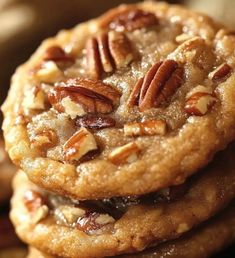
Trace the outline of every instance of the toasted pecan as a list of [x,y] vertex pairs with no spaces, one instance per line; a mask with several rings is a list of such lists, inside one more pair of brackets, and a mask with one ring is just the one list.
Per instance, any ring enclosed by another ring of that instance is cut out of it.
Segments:
[[104,114],[112,112],[115,106],[119,103],[120,93],[113,87],[100,81],[85,79],[78,78],[76,79],[70,79],[65,82],[57,84],[50,92],[48,96],[50,102],[57,111],[62,112],[64,111],[63,107],[61,104],[62,99],[67,98],[65,97],[70,97],[73,102],[80,104],[84,108],[87,113],[100,113]]
[[155,107],[159,107],[162,103],[166,102],[176,91],[181,85],[183,81],[183,68],[179,67],[178,63],[173,60],[166,60],[163,62],[159,62],[153,65],[146,74],[143,78],[139,79],[133,89],[128,101],[128,106],[132,107],[135,105],[139,105],[140,111],[144,111],[151,108]]

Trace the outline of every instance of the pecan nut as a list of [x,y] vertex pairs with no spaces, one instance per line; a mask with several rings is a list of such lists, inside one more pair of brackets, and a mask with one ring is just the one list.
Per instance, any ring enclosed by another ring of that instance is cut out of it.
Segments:
[[83,156],[89,152],[97,149],[97,145],[94,137],[87,129],[83,128],[82,128],[78,131],[70,138],[68,140],[64,145],[63,147],[64,153],[64,157],[66,161],[76,161],[80,160]]
[[195,88],[187,95],[186,100],[185,106],[184,108],[187,113],[191,115],[202,116],[206,114],[212,107],[215,103],[216,103],[217,99],[211,90],[203,86],[200,85]]
[[30,89],[31,90],[26,91],[24,99],[22,104],[25,109],[33,109],[40,110],[45,108],[46,96],[46,95],[42,89],[38,86],[36,86]]
[[29,211],[29,212],[33,212],[42,206],[46,204],[45,198],[38,192],[37,192],[34,190],[29,190],[24,193],[24,203],[26,207]]
[[55,131],[51,129],[46,129],[46,128],[42,130],[36,130],[34,134],[29,137],[30,139],[30,141],[33,147],[42,148],[49,148],[55,146],[58,140],[58,137]]
[[134,57],[131,44],[127,37],[124,33],[113,31],[109,31],[111,32],[99,34],[96,38],[92,38],[87,41],[86,48],[86,53],[87,69],[91,77],[95,79],[100,79],[103,73],[112,73],[115,69],[119,69],[125,67],[130,64]]
[[184,43],[184,42],[192,39],[194,37],[188,34],[184,33],[182,34],[181,34],[177,36],[176,35],[175,41],[180,44]]
[[132,123],[126,124],[124,126],[124,132],[125,136],[134,136],[153,135],[164,135],[166,132],[166,122],[162,120],[148,120],[150,121]]
[[70,225],[74,225],[77,221],[79,217],[83,217],[86,213],[87,212],[83,209],[77,207],[66,205],[58,205],[60,206],[56,208],[54,212],[55,216],[64,223]]
[[88,213],[84,216],[78,219],[77,224],[77,228],[82,231],[86,233],[91,234],[101,229],[106,226],[113,224],[115,221],[115,219],[114,218],[107,214],[102,214],[95,212],[86,212]]
[[103,27],[108,27],[113,30],[120,31],[134,31],[134,30],[152,26],[156,24],[158,24],[158,20],[155,14],[149,12],[134,8],[126,8],[126,9],[116,12],[110,13],[110,15],[105,19],[101,25]]
[[227,79],[228,77],[231,73],[232,67],[225,63],[223,64],[218,67],[212,72],[209,74],[209,78],[214,82],[218,82],[222,80]]
[[49,83],[54,83],[62,80],[63,76],[63,72],[61,71],[56,63],[52,61],[46,61],[48,62],[44,62],[39,68],[35,70],[34,75],[40,82]]
[[114,164],[116,165],[120,165],[126,163],[131,163],[137,160],[138,158],[138,154],[140,153],[140,149],[138,145],[134,142],[132,142],[120,147],[119,147],[115,149],[109,154],[108,159],[110,161]]
[[[104,114],[111,113],[116,105],[119,103],[120,93],[116,89],[111,86],[100,81],[91,80],[87,79],[81,79],[70,79],[65,82],[57,84],[50,92],[48,95],[48,98],[50,102],[55,109],[60,112],[66,112],[66,106],[69,114],[74,117],[76,114],[73,113],[77,110],[77,116],[82,115],[89,113],[93,114],[100,113]],[[78,105],[75,110],[70,102],[62,100],[68,97],[72,101]]]
[[65,112],[67,114],[73,119],[75,119],[78,115],[79,117],[87,114],[88,113],[84,110],[83,106],[76,102],[71,99],[71,96],[68,96],[64,98],[63,97],[59,105],[57,106],[61,105],[61,110]]
[[55,45],[56,46],[52,46],[48,48],[47,48],[44,54],[43,59],[45,61],[62,62],[71,62],[73,63],[75,61],[73,57],[69,55],[59,46]]
[[46,201],[44,197],[39,193],[33,190],[29,190],[25,192],[23,202],[24,200],[24,204],[30,213],[31,217],[31,221],[33,224],[37,224],[37,223],[46,218],[49,213],[49,209],[47,205],[46,206]]
[[173,60],[167,60],[163,62],[159,62],[152,66],[145,76],[139,80],[134,87],[129,98],[128,102],[128,106],[131,107],[138,105],[140,109],[140,111],[144,111],[151,108],[160,106],[168,100],[176,91],[180,87],[183,82],[183,68],[179,67],[178,63]]

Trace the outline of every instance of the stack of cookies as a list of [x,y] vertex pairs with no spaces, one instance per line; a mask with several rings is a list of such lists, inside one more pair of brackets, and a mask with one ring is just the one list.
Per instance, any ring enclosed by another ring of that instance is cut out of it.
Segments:
[[5,117],[3,126],[7,149],[11,158],[21,168],[14,180],[14,195],[12,201],[11,219],[20,238],[30,246],[29,258],[48,257],[85,258],[118,256],[125,257],[208,257],[235,241],[235,207],[232,203],[235,196],[235,162],[233,154],[235,145],[231,143],[235,138],[235,34],[206,16],[187,10],[182,7],[148,1],[133,5],[123,5],[110,11],[99,18],[77,26],[73,30],[60,32],[57,37],[46,40],[29,61],[20,67],[13,77],[11,89],[3,107]]

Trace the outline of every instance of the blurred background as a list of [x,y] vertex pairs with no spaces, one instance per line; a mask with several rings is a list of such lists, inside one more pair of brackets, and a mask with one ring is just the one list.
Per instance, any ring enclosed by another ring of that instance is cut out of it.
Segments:
[[[59,30],[72,27],[78,23],[97,16],[108,9],[122,3],[133,3],[139,1],[131,0],[37,0],[0,0],[0,83],[1,87],[0,94],[0,105],[6,97],[10,82],[10,78],[18,65],[27,60],[44,38],[55,35]],[[0,141],[0,258],[16,258],[25,257],[26,250],[16,237],[8,218],[9,200],[11,194],[10,187],[11,178],[16,169],[11,165],[4,151],[3,143]],[[235,28],[235,21],[234,17],[235,7],[235,0],[173,0],[167,2],[183,4],[191,8],[208,14],[232,28]],[[235,257],[233,246],[225,252],[217,256],[217,258]],[[0,115],[0,124],[2,119]]]

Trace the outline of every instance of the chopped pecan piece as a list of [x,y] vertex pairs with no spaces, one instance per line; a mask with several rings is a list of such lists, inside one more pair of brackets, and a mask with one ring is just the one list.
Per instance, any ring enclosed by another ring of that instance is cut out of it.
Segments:
[[33,146],[36,147],[41,147],[45,148],[45,147],[49,148],[54,146],[57,142],[58,141],[58,137],[55,131],[51,129],[44,129],[42,130],[37,130],[34,135],[30,137],[30,141]]
[[188,231],[190,228],[190,226],[186,223],[180,223],[178,226],[177,230],[175,231],[179,234],[181,234]]
[[87,129],[83,128],[82,128],[74,134],[64,145],[63,147],[64,153],[64,157],[66,161],[72,161],[77,160],[77,161],[86,154],[91,151],[97,149],[97,145],[94,137]]
[[182,34],[181,34],[177,36],[176,35],[175,41],[180,44],[182,44],[184,42],[193,38],[194,37],[188,34],[184,33]]
[[25,192],[24,197],[24,203],[27,208],[30,211],[28,212],[33,212],[39,208],[44,205],[46,205],[46,203],[45,199],[40,193],[35,191],[36,190],[29,190]]
[[62,108],[65,113],[69,115],[72,119],[75,119],[78,115],[79,117],[87,114],[87,113],[82,106],[78,103],[72,100],[70,96],[66,96],[68,97],[63,98],[60,103],[63,108]]
[[125,67],[134,59],[134,57],[130,41],[129,40],[124,33],[113,31],[109,31],[111,32],[99,34],[96,38],[92,38],[87,41],[86,48],[86,52],[87,68],[91,77],[95,79],[100,79],[103,73],[109,73],[113,72],[115,68],[118,69]]
[[158,107],[167,101],[176,91],[180,87],[183,82],[183,68],[179,67],[178,63],[173,60],[167,60],[163,62],[159,62],[152,66],[145,76],[139,80],[134,87],[128,101],[128,106],[132,107],[137,104],[142,112],[146,110],[154,107]]
[[[188,36],[189,38],[184,41],[183,42],[182,44],[178,46],[174,52],[175,54],[178,53],[182,53],[187,51],[191,51],[198,48],[200,46],[205,46],[205,40],[197,36],[192,37]],[[181,36],[181,40],[182,38],[184,36]],[[179,41],[179,38],[178,39]]]
[[124,126],[124,132],[125,136],[134,136],[153,135],[164,135],[166,132],[166,122],[162,120],[150,120],[148,121],[142,122],[138,122],[126,124]]
[[226,79],[231,73],[232,68],[227,64],[225,63],[223,64],[218,67],[212,72],[209,74],[209,78],[213,81],[216,82]]
[[76,119],[76,124],[78,127],[82,127],[90,129],[102,129],[107,128],[114,127],[116,123],[115,120],[110,117],[96,116],[86,116]]
[[76,223],[78,219],[78,218],[83,217],[86,213],[86,211],[85,210],[80,208],[67,205],[60,205],[59,207],[55,209],[55,215],[58,219],[67,224],[72,225]]
[[[48,96],[50,102],[55,109],[60,112],[66,112],[66,103],[67,105],[67,112],[73,117],[75,117],[74,110],[77,110],[77,115],[83,115],[87,113],[94,113],[92,114],[100,113],[104,114],[111,113],[116,105],[119,103],[120,93],[116,89],[111,86],[100,81],[91,80],[87,79],[81,79],[70,79],[65,82],[57,84],[50,92]],[[69,97],[71,101],[72,101],[78,105],[76,109],[70,108],[71,104],[67,100],[65,104],[63,99]],[[71,113],[73,110],[73,114]]]
[[58,46],[54,45],[56,46],[52,46],[48,48],[44,54],[43,59],[45,61],[62,62],[73,62],[75,61],[74,58],[66,53],[65,52],[60,46]]
[[115,221],[115,219],[109,215],[107,214],[102,214],[95,212],[86,212],[88,213],[84,216],[78,219],[77,224],[77,228],[82,231],[89,234],[99,230],[106,226],[114,223]]
[[31,90],[26,91],[24,99],[22,105],[23,103],[23,107],[27,109],[39,109],[37,110],[44,109],[45,107],[45,103],[46,95],[43,91],[39,86],[36,86],[30,89]]
[[55,62],[51,61],[46,61],[48,62],[44,62],[39,68],[35,70],[34,74],[35,78],[37,78],[40,82],[49,83],[54,83],[62,80],[63,76],[63,74],[61,70],[59,68]]
[[132,142],[120,147],[119,147],[115,149],[109,154],[108,159],[108,160],[112,162],[113,164],[118,165],[125,163],[131,163],[137,160],[138,156],[139,152],[140,154],[140,149],[138,145],[134,142]]
[[191,115],[202,116],[206,114],[212,106],[216,103],[217,99],[213,93],[211,89],[209,89],[204,86],[203,86],[200,85],[195,88],[187,95],[186,99],[185,108],[184,108],[187,113]]
[[46,204],[45,198],[39,193],[33,190],[29,190],[25,192],[24,197],[24,203],[26,207],[31,214],[31,222],[35,224],[39,222],[43,219],[46,218],[49,212],[49,209],[47,205]]
[[145,11],[138,9],[130,8],[132,9],[128,9],[118,12],[113,15],[112,15],[104,22],[103,26],[107,25],[110,29],[118,31],[132,31],[146,27],[152,26],[156,24],[158,24],[158,20],[155,14]]

